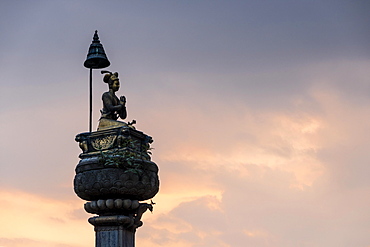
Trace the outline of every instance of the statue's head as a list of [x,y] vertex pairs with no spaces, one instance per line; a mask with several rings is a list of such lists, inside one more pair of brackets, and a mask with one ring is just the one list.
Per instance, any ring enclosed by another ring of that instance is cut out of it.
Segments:
[[101,73],[106,73],[103,78],[103,81],[109,85],[109,89],[113,89],[114,92],[118,91],[120,86],[118,75],[118,72],[113,73],[108,71],[101,71]]

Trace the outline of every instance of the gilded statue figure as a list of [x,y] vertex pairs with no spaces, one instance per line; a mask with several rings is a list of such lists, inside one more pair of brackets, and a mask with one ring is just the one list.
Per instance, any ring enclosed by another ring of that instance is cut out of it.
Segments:
[[105,74],[103,78],[103,81],[108,84],[109,89],[110,90],[102,94],[103,108],[101,111],[101,117],[99,123],[98,130],[100,130],[117,127],[128,125],[126,123],[121,121],[117,121],[118,118],[124,119],[127,117],[126,104],[126,100],[125,96],[117,97],[115,93],[119,90],[120,84],[117,72],[113,73],[108,71],[101,71],[102,75],[104,72]]

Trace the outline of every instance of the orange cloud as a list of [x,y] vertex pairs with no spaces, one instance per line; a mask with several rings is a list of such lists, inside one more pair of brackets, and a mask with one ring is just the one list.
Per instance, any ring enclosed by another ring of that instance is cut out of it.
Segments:
[[[182,138],[181,132],[177,135],[179,139],[172,142],[170,147],[162,147],[159,156],[159,160],[171,163],[181,163],[186,162],[201,170],[215,170],[230,169],[239,170],[241,174],[247,172],[244,168],[245,164],[252,164],[285,170],[293,173],[296,177],[296,183],[291,185],[295,187],[309,186],[322,174],[323,170],[321,162],[316,158],[316,153],[322,146],[320,139],[320,135],[324,124],[322,119],[318,116],[314,116],[306,114],[266,113],[262,112],[258,113],[245,109],[239,109],[239,117],[240,121],[234,122],[232,126],[225,128],[222,123],[215,123],[206,127],[207,131],[202,128],[194,128],[192,135],[193,139],[189,142],[187,137]],[[225,119],[232,119],[236,116],[229,115]],[[201,122],[209,116],[205,116],[199,121]]]
[[[0,225],[0,243],[5,247],[15,247],[26,241],[28,246],[40,246],[40,243],[47,243],[47,246],[65,246],[82,247],[88,245],[93,246],[94,240],[94,234],[93,227],[87,223],[88,214],[85,214],[87,218],[77,217],[76,212],[80,212],[84,204],[80,201],[60,201],[36,195],[14,190],[8,191],[0,190],[0,217],[2,222]],[[84,212],[78,213],[84,216]]]

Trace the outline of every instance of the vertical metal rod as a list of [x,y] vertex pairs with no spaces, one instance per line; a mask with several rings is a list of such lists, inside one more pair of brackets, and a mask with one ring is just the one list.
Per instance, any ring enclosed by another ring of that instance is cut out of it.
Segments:
[[89,112],[89,131],[92,132],[92,68],[90,68],[90,90],[89,97],[90,101]]

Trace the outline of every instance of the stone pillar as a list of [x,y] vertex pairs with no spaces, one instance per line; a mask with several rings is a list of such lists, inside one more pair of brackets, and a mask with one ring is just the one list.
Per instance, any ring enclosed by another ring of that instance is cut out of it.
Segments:
[[110,199],[104,200],[93,201],[85,203],[85,210],[89,213],[101,215],[89,218],[89,223],[93,225],[96,233],[96,247],[135,247],[135,233],[137,228],[143,225],[141,218],[144,212],[149,209],[151,212],[153,209],[153,205],[145,203],[140,203],[136,200],[124,199]]
[[93,224],[96,234],[96,247],[135,247],[135,233],[136,229],[129,225],[131,220],[129,217],[121,215],[117,215],[115,216],[103,216],[93,217],[89,219],[89,223]]
[[81,159],[76,168],[76,175],[74,179],[74,189],[76,194],[82,199],[87,201],[84,206],[87,213],[99,215],[92,217],[87,221],[94,226],[96,241],[96,247],[135,247],[135,233],[137,228],[143,225],[141,219],[144,212],[148,210],[153,211],[153,203],[140,203],[140,201],[148,200],[154,197],[159,189],[158,166],[150,160],[150,148],[151,138],[143,133],[132,128],[125,126],[101,131],[82,133],[76,136],[76,141],[78,141],[83,152],[80,156]]

